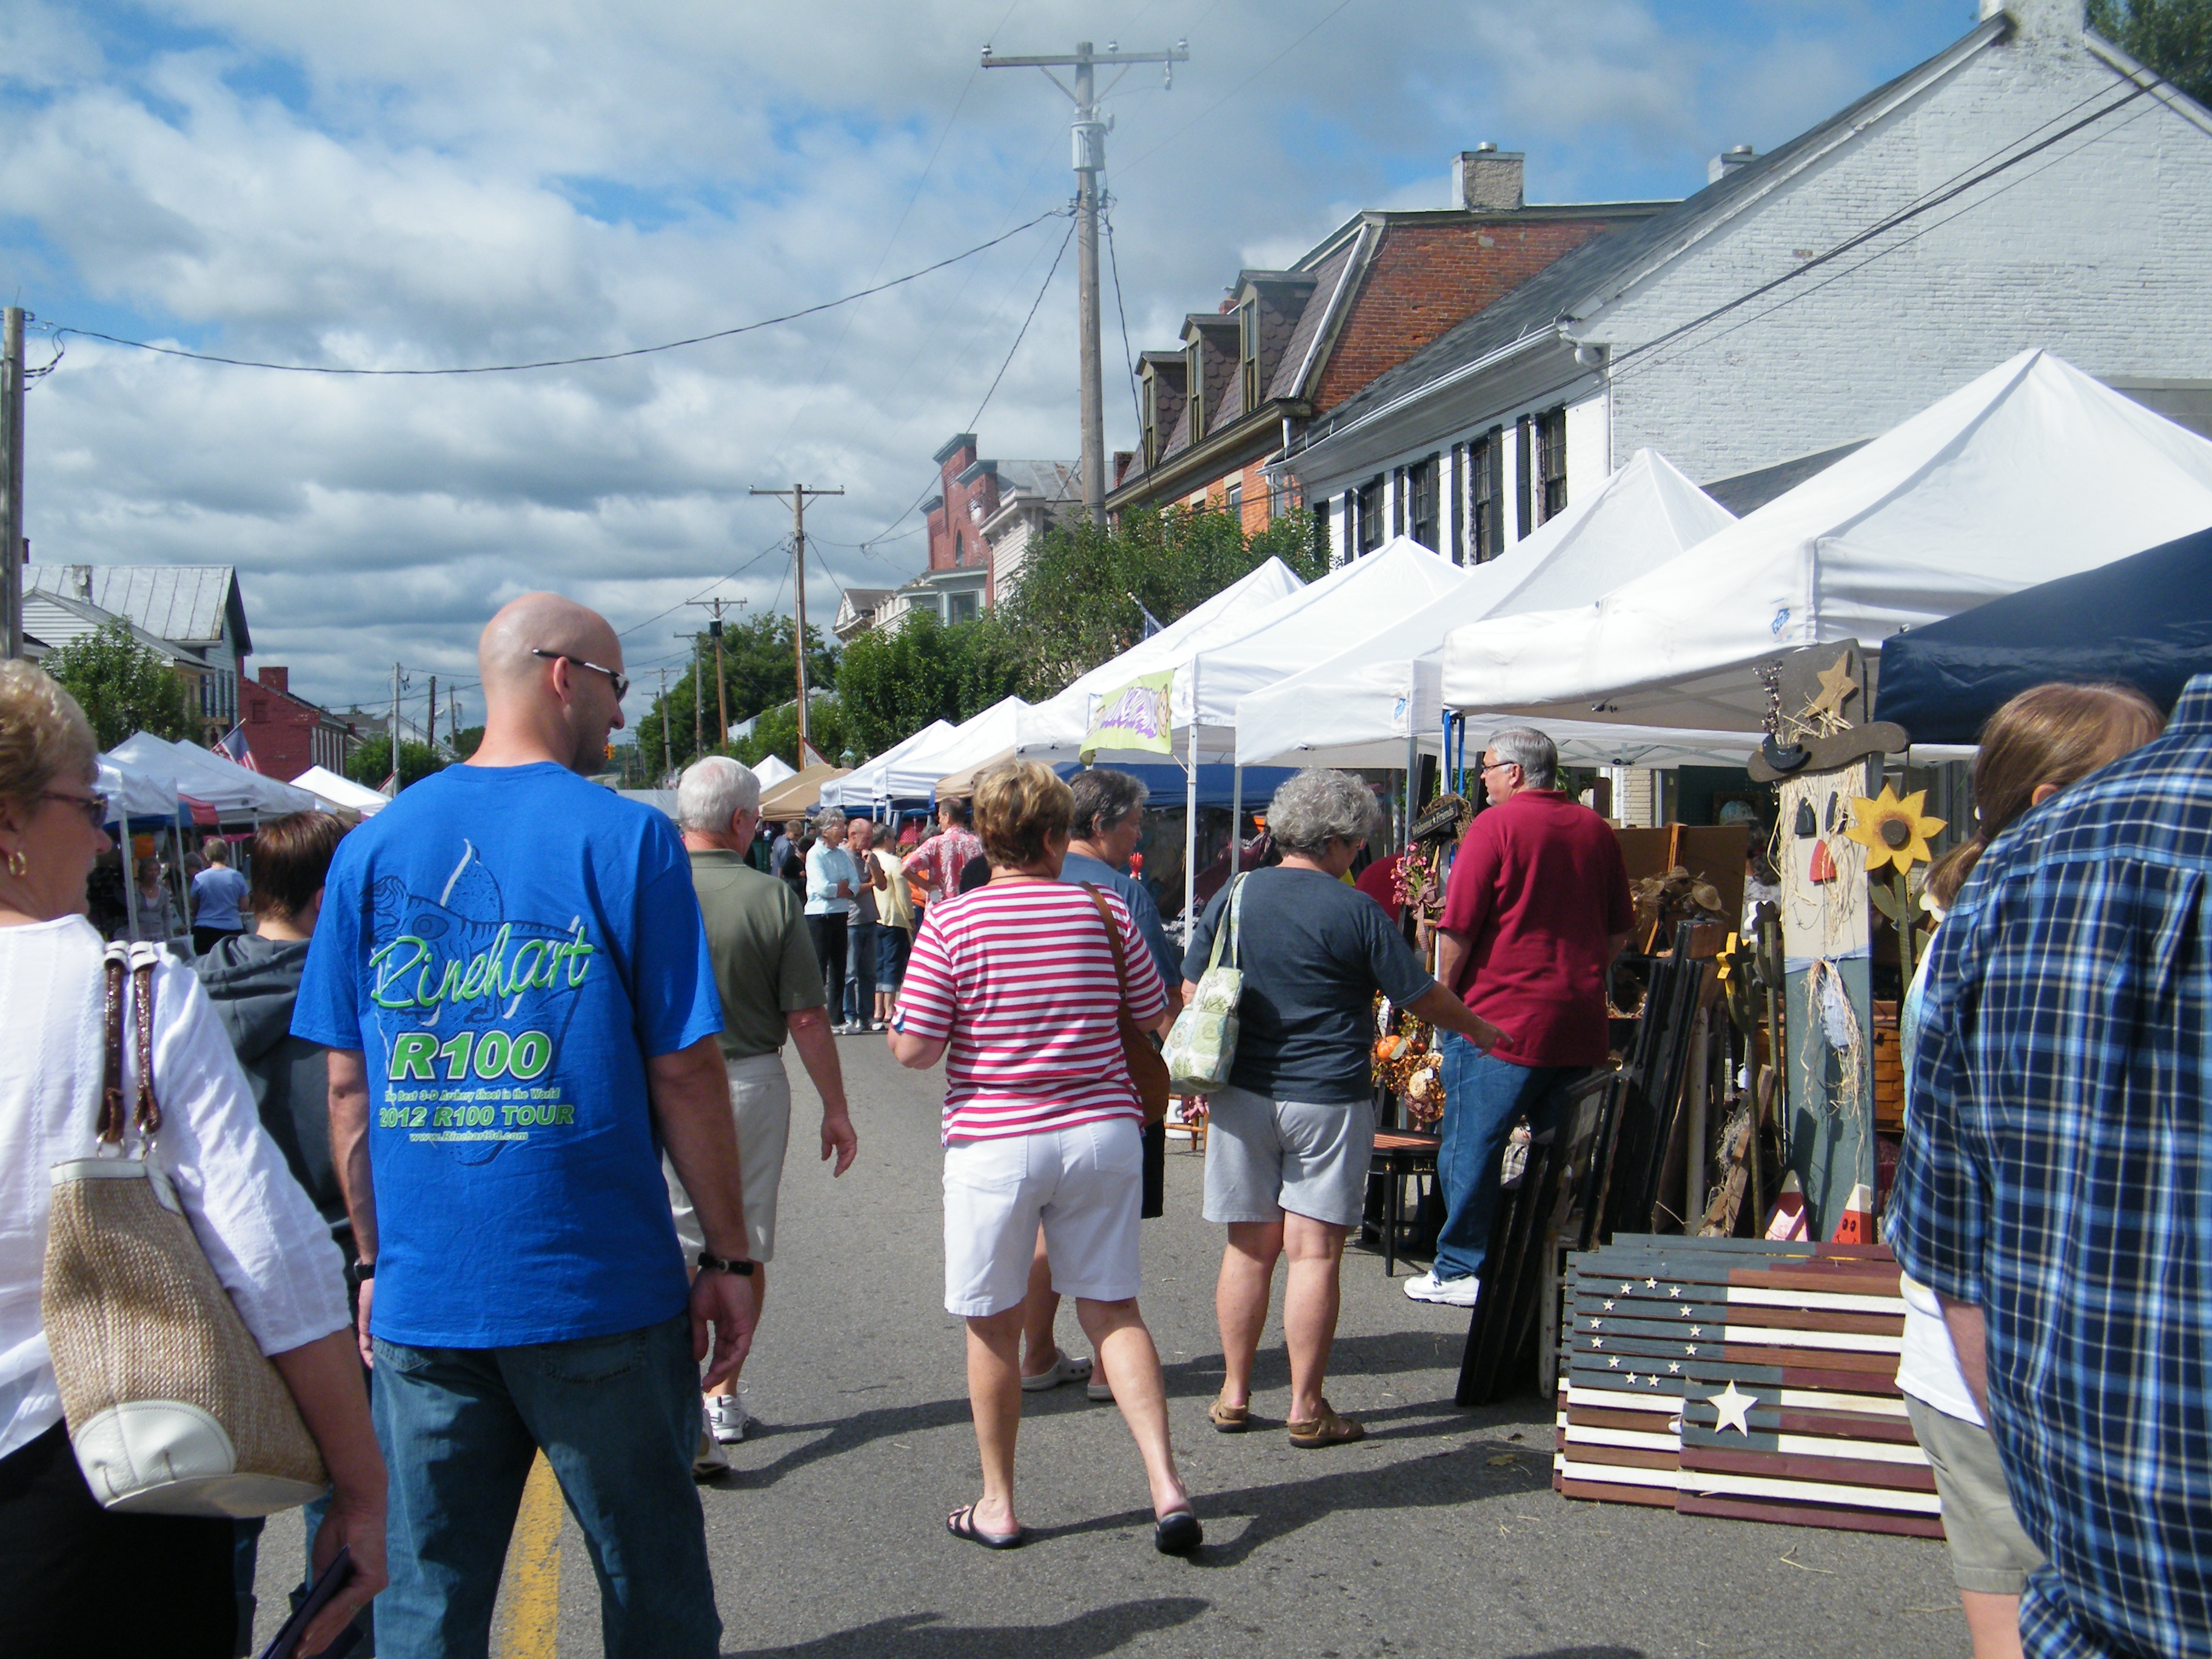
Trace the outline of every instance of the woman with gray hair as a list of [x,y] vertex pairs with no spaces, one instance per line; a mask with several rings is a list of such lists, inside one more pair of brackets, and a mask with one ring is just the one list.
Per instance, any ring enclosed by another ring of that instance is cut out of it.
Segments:
[[[227,1659],[240,1614],[233,1580],[234,1525],[228,1518],[129,1513],[102,1507],[74,1454],[46,1340],[41,1294],[55,1164],[93,1155],[103,1086],[105,944],[84,917],[87,876],[108,848],[94,740],[82,710],[66,691],[30,663],[0,662],[0,1212],[8,1220],[0,1239],[0,1650],[13,1659],[118,1652]],[[164,951],[152,975],[151,1051],[161,1121],[158,1138],[128,1148],[161,1172],[245,1325],[289,1389],[335,1482],[331,1506],[312,1546],[319,1571],[348,1547],[356,1575],[308,1626],[302,1650],[321,1651],[386,1583],[386,1472],[371,1428],[337,1245],[264,1128],[228,1036],[190,968]],[[119,1082],[130,1095],[137,1058],[126,1042]]]
[[1229,1085],[1211,1097],[1203,1213],[1229,1231],[1216,1296],[1226,1376],[1208,1418],[1220,1432],[1243,1432],[1249,1424],[1251,1375],[1279,1256],[1290,1256],[1283,1316],[1292,1386],[1286,1424],[1292,1445],[1311,1449],[1363,1438],[1363,1426],[1336,1413],[1322,1393],[1338,1316],[1341,1258],[1346,1232],[1361,1219],[1376,1123],[1370,1057],[1372,998],[1378,990],[1400,1007],[1487,1048],[1502,1035],[1436,983],[1382,909],[1344,880],[1352,861],[1375,830],[1378,808],[1366,784],[1343,772],[1309,768],[1278,789],[1267,816],[1284,861],[1235,880],[1210,903],[1184,956],[1185,1001],[1206,969],[1217,931],[1227,925],[1243,977],[1239,1038]]
[[805,855],[805,912],[816,956],[823,969],[826,1002],[835,1034],[848,1035],[866,1030],[866,1025],[844,1020],[843,1009],[850,921],[861,876],[847,848],[847,818],[842,812],[831,809],[814,824],[817,840]]

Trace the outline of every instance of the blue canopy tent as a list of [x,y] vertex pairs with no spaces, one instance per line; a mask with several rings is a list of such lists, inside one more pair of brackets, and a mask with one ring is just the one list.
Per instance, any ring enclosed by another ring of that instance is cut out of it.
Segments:
[[1914,744],[1973,744],[1988,716],[2017,692],[2050,681],[2114,681],[2137,688],[2169,712],[2191,675],[2212,672],[2212,528],[2092,569],[2032,586],[1923,628],[1893,635],[1881,643],[1876,717],[1904,726]]

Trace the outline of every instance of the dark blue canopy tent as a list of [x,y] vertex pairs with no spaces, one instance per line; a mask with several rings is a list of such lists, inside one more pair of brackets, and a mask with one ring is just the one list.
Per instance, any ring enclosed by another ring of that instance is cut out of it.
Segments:
[[2051,681],[2112,681],[2134,686],[2169,712],[2191,675],[2212,672],[2212,528],[2091,570],[2033,586],[1882,642],[1876,717],[1902,725],[1915,744],[1974,744],[1984,723],[1998,707],[2021,690]]

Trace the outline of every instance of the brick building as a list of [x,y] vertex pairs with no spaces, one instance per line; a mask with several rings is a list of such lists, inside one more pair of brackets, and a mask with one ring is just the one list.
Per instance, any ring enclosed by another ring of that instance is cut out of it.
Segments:
[[[1522,156],[1487,147],[1456,157],[1451,210],[1361,213],[1285,270],[1243,270],[1216,313],[1188,315],[1178,349],[1145,351],[1139,366],[1140,448],[1120,461],[1106,507],[1115,514],[1133,507],[1212,504],[1239,513],[1247,532],[1258,531],[1296,505],[1295,485],[1279,466],[1285,448],[1309,422],[1335,409],[1380,375],[1592,238],[1651,216],[1666,203],[1528,205],[1523,199]],[[1440,548],[1433,513],[1403,529]]]
[[265,665],[255,677],[240,684],[240,723],[258,767],[264,775],[287,782],[316,765],[343,775],[345,758],[359,738],[352,724],[289,691],[288,667]]
[[1030,539],[1079,499],[1076,463],[1054,460],[1000,460],[981,458],[974,433],[956,434],[933,458],[939,469],[939,487],[922,504],[927,538],[927,566],[922,573],[873,608],[872,626],[892,627],[916,611],[928,611],[947,625],[973,619],[1000,602],[1001,579],[996,550],[1003,544],[1015,567]]
[[1982,21],[1946,50],[1763,156],[1741,145],[1711,160],[1708,187],[1656,216],[1583,246],[1304,426],[1289,468],[1340,537],[1442,511],[1449,544],[1482,560],[1511,545],[1644,446],[1656,449],[1741,514],[2027,347],[2044,347],[2182,423],[2212,428],[2212,114],[2085,28],[2082,0],[1984,0]]

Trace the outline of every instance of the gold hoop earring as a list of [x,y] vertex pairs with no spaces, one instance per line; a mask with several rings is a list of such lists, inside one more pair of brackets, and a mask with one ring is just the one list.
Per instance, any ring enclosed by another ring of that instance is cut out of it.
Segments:
[[10,850],[7,856],[6,864],[11,876],[20,878],[27,875],[29,866],[29,860],[21,848]]

